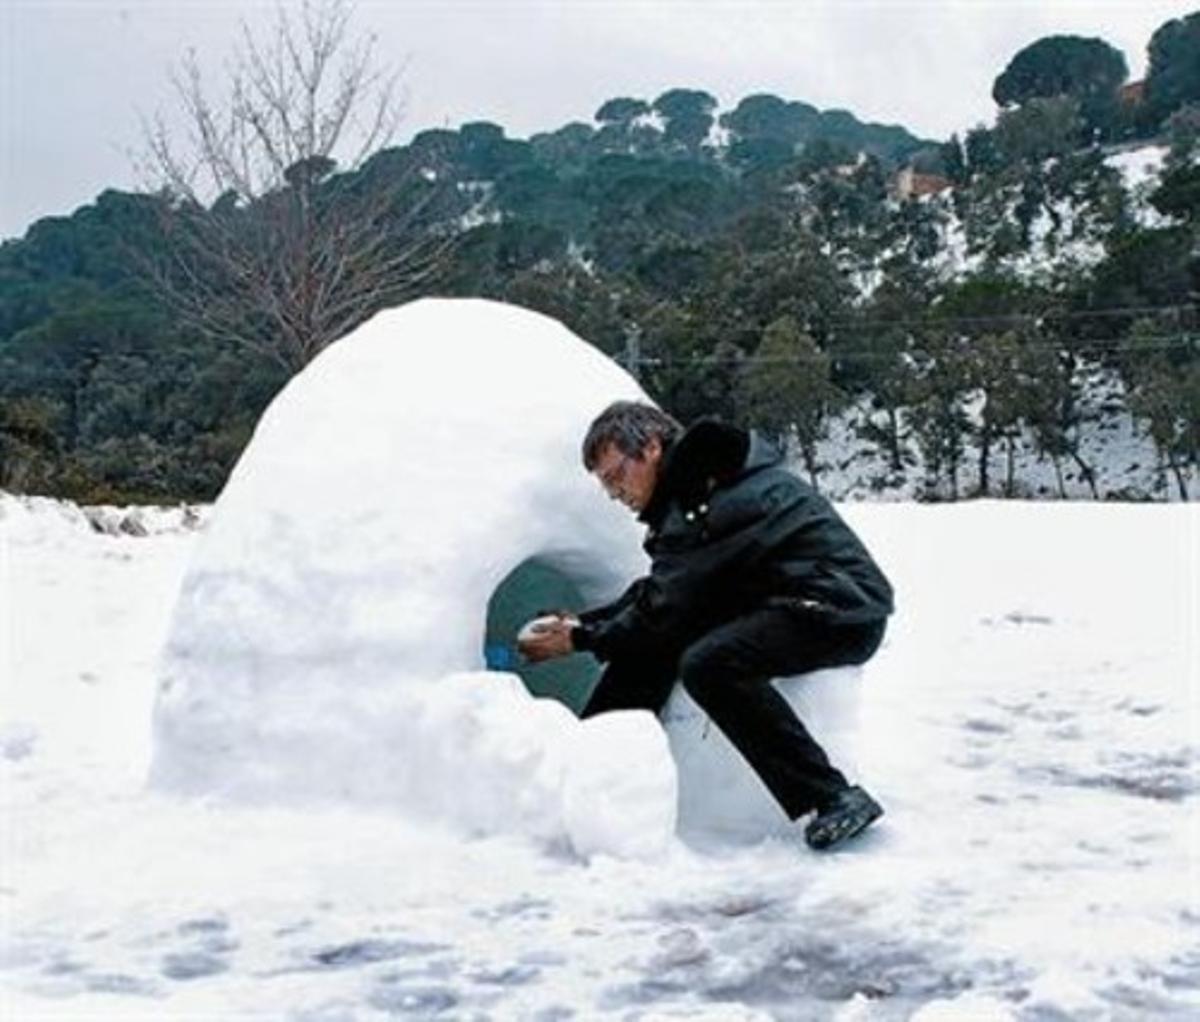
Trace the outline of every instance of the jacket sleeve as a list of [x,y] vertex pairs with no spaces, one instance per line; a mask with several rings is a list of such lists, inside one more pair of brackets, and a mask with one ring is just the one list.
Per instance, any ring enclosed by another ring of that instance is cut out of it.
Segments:
[[786,493],[776,489],[715,509],[709,522],[698,519],[694,537],[655,555],[650,574],[636,583],[619,602],[616,612],[600,618],[581,618],[581,624],[571,632],[575,649],[588,650],[602,660],[635,655],[645,649],[678,642],[686,637],[710,605],[721,601],[735,574],[753,565],[765,548],[772,543],[780,522],[790,514],[801,494],[788,487]]
[[646,582],[646,578],[639,578],[632,583],[617,599],[607,604],[578,613],[576,616],[582,624],[589,625],[601,624],[611,619],[620,613],[635,600],[641,587]]
[[611,612],[601,615],[594,612],[580,616],[580,624],[572,630],[572,643],[577,650],[589,651],[603,661],[619,656],[635,654],[650,643],[667,639],[684,622],[683,611],[693,602],[689,589],[696,583],[681,566],[656,560],[649,575],[638,580],[617,604],[599,610]]

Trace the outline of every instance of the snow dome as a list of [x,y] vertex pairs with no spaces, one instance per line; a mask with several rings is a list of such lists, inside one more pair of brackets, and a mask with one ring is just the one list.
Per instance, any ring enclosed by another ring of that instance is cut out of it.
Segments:
[[[567,843],[582,853],[643,854],[661,848],[675,828],[677,773],[663,731],[650,713],[626,712],[580,721],[567,709],[588,679],[574,678],[574,698],[536,698],[513,672],[484,669],[506,650],[489,615],[500,596],[512,621],[533,614],[548,582],[590,606],[611,598],[646,568],[638,522],[605,495],[580,465],[579,444],[591,420],[614,399],[646,399],[633,378],[550,317],[483,300],[426,299],[379,314],[323,353],[287,385],[266,411],[220,498],[185,579],[161,663],[150,783],[173,792],[272,803],[349,802],[432,814],[477,832],[517,831]],[[683,736],[697,714],[677,698],[670,713]],[[748,768],[737,761],[738,784],[760,787]]]

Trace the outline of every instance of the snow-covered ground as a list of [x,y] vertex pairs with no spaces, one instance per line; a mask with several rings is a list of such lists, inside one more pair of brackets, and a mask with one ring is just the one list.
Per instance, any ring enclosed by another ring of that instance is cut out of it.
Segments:
[[516,837],[472,839],[385,811],[294,811],[179,802],[145,791],[156,657],[197,530],[182,510],[141,515],[147,535],[100,531],[71,506],[0,497],[0,770],[4,828],[0,875],[0,1017],[16,1019],[282,1019],[330,1022],[396,1018],[515,1019],[1011,1019],[1190,1019],[1200,1013],[1199,814],[1200,513],[1195,505],[1028,504],[850,505],[844,509],[896,582],[900,608],[884,649],[866,670],[862,742],[864,775],[889,814],[851,849],[820,857],[796,838],[725,847],[675,845],[653,862],[574,858]]

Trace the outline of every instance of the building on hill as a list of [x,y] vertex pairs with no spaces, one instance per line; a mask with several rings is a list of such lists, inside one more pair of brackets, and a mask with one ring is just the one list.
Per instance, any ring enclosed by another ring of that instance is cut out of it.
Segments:
[[937,194],[951,187],[953,181],[942,175],[917,172],[912,166],[906,166],[899,171],[892,180],[891,189],[896,198],[905,199],[927,195]]
[[1132,107],[1141,105],[1145,101],[1146,91],[1146,84],[1144,80],[1126,83],[1117,89],[1117,100],[1123,107]]

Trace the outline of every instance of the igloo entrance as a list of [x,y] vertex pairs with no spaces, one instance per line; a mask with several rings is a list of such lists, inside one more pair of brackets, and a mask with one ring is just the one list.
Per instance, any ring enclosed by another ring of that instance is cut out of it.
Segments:
[[498,586],[489,600],[484,642],[484,658],[489,669],[508,671],[519,675],[532,695],[557,699],[578,715],[600,673],[600,664],[588,654],[579,653],[538,664],[524,662],[517,654],[515,636],[520,627],[541,610],[559,608],[578,610],[583,608],[584,600],[579,587],[570,577],[554,565],[540,558],[531,558],[518,565]]

